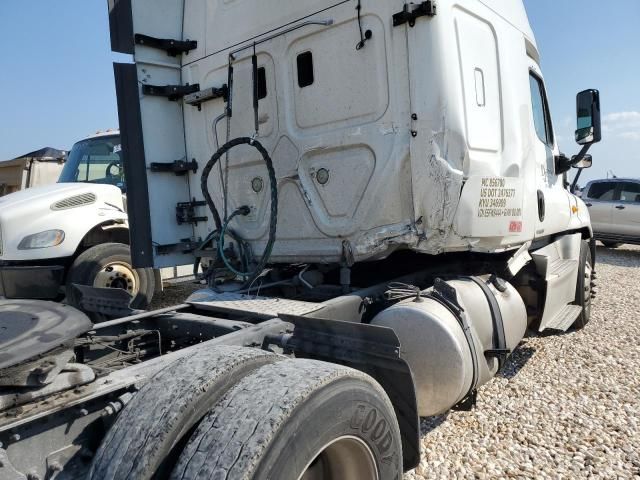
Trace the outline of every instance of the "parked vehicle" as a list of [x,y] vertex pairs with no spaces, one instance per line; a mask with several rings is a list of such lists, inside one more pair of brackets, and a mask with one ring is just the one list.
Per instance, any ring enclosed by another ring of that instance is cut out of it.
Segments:
[[624,243],[640,244],[640,180],[636,179],[614,178],[610,179],[595,180],[588,183],[583,190],[583,198],[589,210],[595,237],[608,247],[615,248]]
[[[1,333],[0,443],[3,466],[13,472],[100,479],[197,478],[307,480],[312,479],[391,480],[419,464],[419,417],[474,406],[478,387],[493,378],[530,327],[539,330],[581,328],[589,322],[594,273],[594,245],[587,207],[564,187],[564,175],[572,166],[585,167],[588,146],[600,140],[599,94],[595,89],[577,94],[577,141],[583,149],[570,159],[557,150],[536,44],[521,1],[444,0],[414,4],[386,1],[202,0],[163,2],[161,10],[154,0],[110,1],[112,49],[134,55],[135,63],[114,65],[124,157],[130,189],[127,193],[134,265],[147,268],[194,262],[204,266],[208,288],[194,294],[184,304],[95,324],[75,310],[35,301],[9,301],[0,306],[0,320],[25,325],[28,335]],[[81,305],[100,310],[106,303],[93,302],[91,287],[79,287]]]
[[17,191],[41,185],[45,185],[55,183],[63,167],[67,155],[66,151],[47,147],[31,152],[11,160],[0,161],[0,197]]
[[135,269],[131,265],[129,243],[129,226],[124,200],[126,187],[124,179],[120,136],[118,131],[108,131],[87,138],[73,145],[57,183],[32,188],[0,198],[0,228],[2,241],[0,247],[0,297],[59,300],[65,297],[68,303],[80,307],[72,286],[73,283],[98,287],[123,289],[131,295],[132,308],[146,308],[153,296],[157,277],[152,268]]

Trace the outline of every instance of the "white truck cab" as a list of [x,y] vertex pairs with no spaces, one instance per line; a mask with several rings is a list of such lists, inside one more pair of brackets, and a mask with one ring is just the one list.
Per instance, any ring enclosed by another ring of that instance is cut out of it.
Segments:
[[[160,11],[153,0],[135,0],[132,28],[116,7],[111,10],[113,50],[134,54],[135,64],[115,64],[121,125],[127,133],[123,146],[127,154],[129,180],[140,187],[130,199],[130,215],[137,217],[131,251],[136,265],[157,268],[196,261],[219,268],[253,281],[265,265],[324,264],[339,270],[344,291],[350,287],[350,267],[388,259],[397,252],[416,254],[415,261],[429,263],[442,253],[493,254],[521,251],[539,255],[543,275],[565,285],[548,289],[541,330],[579,312],[565,308],[574,297],[581,243],[593,237],[587,206],[566,187],[566,173],[572,167],[590,166],[589,146],[600,139],[599,93],[589,89],[577,95],[577,141],[584,148],[570,159],[559,151],[553,128],[538,49],[521,1],[471,0],[406,3],[402,1],[356,0],[329,4],[325,0],[256,2],[252,0],[164,2]],[[133,43],[126,34],[117,30],[131,28],[135,33]],[[166,212],[177,212],[175,222]]]
[[56,184],[27,189],[0,198],[0,296],[15,298],[59,299],[66,295],[68,303],[75,304],[71,282],[99,287],[122,288],[132,295],[134,308],[145,308],[153,294],[155,282],[153,270],[132,269],[129,251],[129,229],[125,199],[126,185],[124,180],[121,143],[118,131],[110,130],[89,137],[76,143],[71,150],[65,165]]

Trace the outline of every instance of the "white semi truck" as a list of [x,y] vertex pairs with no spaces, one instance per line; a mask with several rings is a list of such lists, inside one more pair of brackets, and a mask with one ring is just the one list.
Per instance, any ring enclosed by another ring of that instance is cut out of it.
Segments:
[[[589,146],[600,140],[599,92],[587,89],[577,95],[577,155],[569,158],[558,151],[534,37],[521,0],[446,0],[406,3],[402,0],[109,0],[112,50],[134,55],[134,63],[115,63],[133,263],[141,269],[191,263],[202,266],[208,286],[179,305],[95,324],[75,309],[45,302],[14,300],[0,304],[0,472],[7,478],[175,479],[396,480],[420,462],[419,417],[473,407],[479,388],[500,370],[528,330],[583,328],[589,320],[594,277],[594,245],[587,207],[566,189],[565,173],[590,165]],[[90,310],[127,311],[126,298],[102,298],[94,288],[78,286],[79,304]]]
[[11,298],[65,300],[72,305],[79,306],[71,284],[79,284],[105,288],[121,288],[130,295],[132,308],[146,308],[153,297],[156,284],[156,273],[150,268],[135,269],[131,265],[129,246],[129,227],[124,196],[126,192],[119,130],[106,130],[77,142],[70,151],[57,183],[17,192],[0,198],[0,297]]

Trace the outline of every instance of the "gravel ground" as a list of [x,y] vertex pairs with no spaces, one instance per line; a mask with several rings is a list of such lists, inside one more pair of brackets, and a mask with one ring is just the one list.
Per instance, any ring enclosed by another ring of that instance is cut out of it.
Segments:
[[193,281],[185,281],[180,283],[170,284],[165,283],[163,292],[155,294],[153,299],[149,307],[149,310],[153,310],[172,306],[174,305],[183,303],[190,294],[194,291],[205,287],[202,285],[197,284]]
[[481,388],[476,409],[470,412],[455,412],[422,420],[422,455],[420,467],[404,476],[404,480],[468,478],[567,478],[640,479],[640,323],[637,316],[640,298],[640,248],[625,246],[615,250],[599,247],[597,254],[598,294],[593,304],[591,321],[582,331],[552,336],[534,336],[526,339],[505,366],[503,373]]
[[[598,294],[593,304],[591,321],[584,330],[560,335],[527,337],[512,356],[501,374],[480,389],[477,407],[472,412],[454,412],[421,420],[422,456],[420,467],[404,476],[404,480],[468,478],[565,478],[640,479],[640,323],[636,316],[640,303],[640,247],[625,246],[615,250],[599,247],[597,254]],[[152,307],[158,308],[181,302],[198,286],[188,283],[168,288],[154,300]]]

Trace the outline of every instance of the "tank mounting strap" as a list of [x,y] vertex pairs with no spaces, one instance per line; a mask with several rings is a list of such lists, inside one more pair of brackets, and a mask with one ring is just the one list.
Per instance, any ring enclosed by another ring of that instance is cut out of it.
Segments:
[[197,48],[197,41],[189,40],[182,41],[173,39],[166,39],[158,38],[142,34],[135,34],[134,38],[136,44],[150,47],[166,51],[168,55],[174,57],[181,53],[186,53]]
[[506,361],[507,357],[511,352],[506,345],[504,325],[499,305],[493,293],[486,282],[482,278],[474,277],[468,277],[480,287],[487,299],[491,314],[494,328],[493,342],[494,348],[484,351],[485,355],[496,357],[498,360],[498,370],[502,369]]
[[466,313],[457,300],[457,293],[454,287],[437,277],[434,282],[433,290],[425,295],[426,296],[435,300],[451,311],[458,321],[463,331],[470,350],[472,362],[472,380],[468,392],[460,402],[452,408],[459,410],[469,410],[475,406],[477,394],[477,387],[479,376],[479,370],[477,353],[468,318]]

